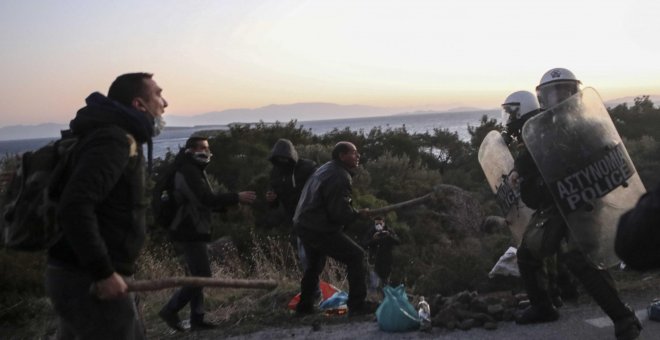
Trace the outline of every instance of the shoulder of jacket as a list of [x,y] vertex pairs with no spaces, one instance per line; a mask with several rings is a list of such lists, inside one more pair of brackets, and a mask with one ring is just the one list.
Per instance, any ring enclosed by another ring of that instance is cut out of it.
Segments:
[[185,176],[193,174],[195,174],[195,176],[203,174],[205,170],[204,170],[197,165],[188,159],[186,159],[178,166],[177,171],[178,172]]
[[295,169],[294,169],[296,173],[305,174],[309,173],[310,174],[312,173],[318,168],[315,162],[305,159],[300,159],[296,164]]
[[304,158],[300,158],[297,164],[301,166],[316,166],[316,162],[313,161],[309,159]]
[[113,139],[118,141],[125,140],[127,143],[129,151],[129,157],[137,156],[138,152],[138,144],[134,136],[121,127],[114,125],[109,125],[105,127],[98,128],[86,135],[81,139],[85,140],[90,141],[100,138],[104,138]]
[[352,182],[352,177],[349,171],[343,167],[339,165],[334,166],[329,172],[328,176],[332,182],[336,183],[349,184]]

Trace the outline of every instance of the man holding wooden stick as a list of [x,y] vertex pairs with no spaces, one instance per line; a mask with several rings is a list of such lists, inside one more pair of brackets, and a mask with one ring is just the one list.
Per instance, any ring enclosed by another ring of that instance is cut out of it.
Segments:
[[[56,218],[63,231],[63,237],[49,250],[45,281],[45,287],[59,320],[57,339],[145,339],[144,329],[137,316],[135,300],[129,292],[127,283],[135,270],[135,263],[145,239],[145,211],[142,199],[144,184],[144,159],[141,145],[147,143],[151,147],[151,140],[163,126],[162,118],[167,102],[162,96],[160,88],[148,73],[132,73],[119,76],[112,84],[106,97],[96,91],[86,99],[87,105],[79,111],[70,124],[72,132],[78,140],[66,170],[68,181],[57,185],[61,192]],[[93,289],[94,294],[90,294],[90,285]]]
[[320,167],[310,178],[305,185],[294,216],[294,228],[301,240],[308,258],[308,264],[301,281],[301,297],[296,309],[298,316],[315,313],[314,295],[319,283],[319,277],[325,266],[327,256],[346,264],[349,287],[349,296],[347,302],[349,317],[375,312],[375,306],[365,300],[367,296],[365,258],[365,252],[357,243],[344,233],[344,227],[361,216],[367,217],[370,212],[366,209],[358,210],[353,207],[351,194],[353,173],[359,163],[360,156],[354,144],[344,141],[336,144],[332,152],[332,160]]

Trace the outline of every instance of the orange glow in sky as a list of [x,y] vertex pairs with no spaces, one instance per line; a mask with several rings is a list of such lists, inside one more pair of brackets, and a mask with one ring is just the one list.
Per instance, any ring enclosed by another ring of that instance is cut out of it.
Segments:
[[66,1],[10,0],[0,2],[0,101],[0,125],[67,122],[84,103],[84,98],[93,91],[104,92],[118,74],[139,71],[153,72],[170,105],[166,114],[191,115],[234,108],[255,108],[272,104],[315,102],[444,110],[460,106],[494,109],[513,90],[533,90],[544,72],[553,67],[568,67],[587,86],[594,86],[606,100],[627,96],[660,95],[660,45],[654,42],[660,29],[660,3],[650,0],[624,1],[604,0],[535,2],[522,0],[374,1],[345,0],[215,1],[132,1],[94,2],[78,0]]

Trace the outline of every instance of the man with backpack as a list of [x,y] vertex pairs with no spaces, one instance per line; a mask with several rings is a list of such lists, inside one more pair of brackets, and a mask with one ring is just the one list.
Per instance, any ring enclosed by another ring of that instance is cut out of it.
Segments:
[[72,132],[78,139],[58,189],[61,193],[56,214],[57,222],[62,228],[63,236],[49,249],[45,281],[46,291],[59,318],[58,339],[142,339],[146,336],[137,315],[135,301],[126,284],[135,271],[135,263],[145,238],[145,211],[142,199],[144,187],[144,158],[141,147],[145,142],[151,147],[151,140],[163,127],[162,115],[168,103],[162,96],[162,90],[148,73],[131,73],[118,76],[110,87],[107,98],[96,91],[86,98],[87,105],[78,111],[70,126]]
[[[207,137],[192,136],[187,140],[183,157],[174,177],[174,198],[179,206],[174,220],[169,227],[169,237],[183,254],[187,269],[187,275],[203,277],[212,277],[207,243],[211,241],[212,231],[211,216],[213,211],[241,203],[252,204],[256,198],[256,193],[252,191],[245,191],[237,193],[219,193],[214,191],[209,183],[205,169],[212,157]],[[184,331],[179,318],[178,313],[186,304],[190,304],[190,325],[192,331],[204,330],[214,328],[214,324],[204,320],[204,298],[202,287],[183,287],[176,291],[165,306],[160,310],[159,315],[171,328],[177,331]]]

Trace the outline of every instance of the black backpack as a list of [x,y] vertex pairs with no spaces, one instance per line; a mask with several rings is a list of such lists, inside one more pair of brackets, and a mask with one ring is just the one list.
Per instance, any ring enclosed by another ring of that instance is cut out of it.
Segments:
[[11,249],[25,251],[38,251],[45,250],[59,240],[62,233],[61,228],[57,225],[55,217],[57,205],[61,191],[68,177],[66,172],[71,154],[79,140],[68,130],[62,132],[62,138],[52,142],[34,151],[25,152],[22,156],[20,165],[9,185],[4,201],[7,202],[2,211],[2,244]]
[[180,206],[175,194],[175,187],[174,182],[175,176],[180,167],[183,160],[183,150],[181,150],[172,163],[165,166],[165,169],[156,175],[154,188],[152,194],[151,206],[155,224],[165,229],[171,229],[172,225]]

